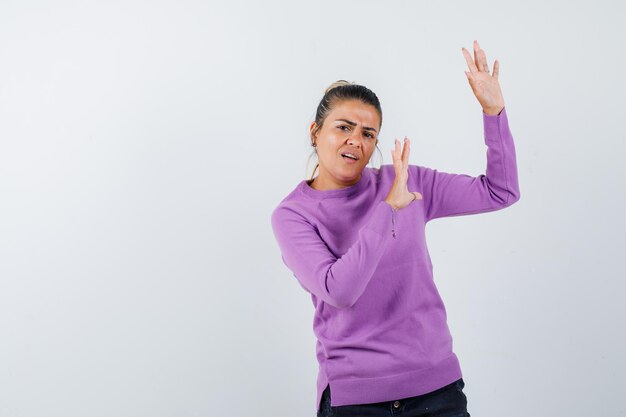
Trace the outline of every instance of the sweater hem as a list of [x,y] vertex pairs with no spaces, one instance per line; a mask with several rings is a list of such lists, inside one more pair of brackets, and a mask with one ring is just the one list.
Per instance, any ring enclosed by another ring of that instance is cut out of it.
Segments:
[[[328,380],[320,378],[318,387],[322,385],[322,392],[329,383],[331,394],[331,406],[336,406],[373,403],[396,400],[422,395],[432,392],[463,377],[458,358],[453,352],[451,355],[431,368],[412,371],[394,375],[372,378],[356,378]],[[321,397],[321,391],[318,395],[318,411]]]

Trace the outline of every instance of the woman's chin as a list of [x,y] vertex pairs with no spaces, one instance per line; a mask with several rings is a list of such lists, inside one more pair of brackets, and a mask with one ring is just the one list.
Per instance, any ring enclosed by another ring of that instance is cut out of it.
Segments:
[[362,173],[362,170],[355,166],[356,167],[349,167],[341,169],[337,177],[340,180],[344,183],[354,183],[358,181]]

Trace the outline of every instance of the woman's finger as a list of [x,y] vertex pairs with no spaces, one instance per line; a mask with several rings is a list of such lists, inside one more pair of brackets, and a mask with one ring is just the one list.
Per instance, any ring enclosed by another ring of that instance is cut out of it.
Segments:
[[409,139],[405,137],[404,146],[402,157],[402,161],[404,165],[405,169],[408,165],[410,149],[410,141]]
[[410,192],[410,193],[413,197],[413,201],[420,199],[422,199],[422,197],[420,193],[418,192]]
[[399,168],[398,148],[399,146],[397,138],[394,142],[394,149],[391,150],[394,167],[396,170],[397,171],[398,171],[400,167]]
[[499,61],[497,60],[495,60],[494,65],[493,74],[494,78],[498,79],[499,69]]
[[475,40],[474,42],[475,60],[479,70],[485,72],[489,75],[489,69],[485,51],[480,47],[479,43]]
[[462,46],[462,51],[465,59],[467,63],[469,69],[471,73],[477,72],[479,70],[478,69],[474,63],[469,52],[463,47]]
[[473,44],[474,56],[474,61],[477,66],[479,71],[484,71],[482,59],[480,59],[480,48],[477,41],[475,39]]
[[486,54],[484,50],[480,49],[479,53],[480,55],[484,70],[488,75],[490,71],[489,70],[488,62],[486,56]]

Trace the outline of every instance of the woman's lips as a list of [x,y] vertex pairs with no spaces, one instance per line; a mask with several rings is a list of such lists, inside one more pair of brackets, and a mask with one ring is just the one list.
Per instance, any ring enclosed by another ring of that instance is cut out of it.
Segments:
[[354,164],[358,161],[351,158],[343,156],[340,157],[345,161],[345,162],[349,164]]

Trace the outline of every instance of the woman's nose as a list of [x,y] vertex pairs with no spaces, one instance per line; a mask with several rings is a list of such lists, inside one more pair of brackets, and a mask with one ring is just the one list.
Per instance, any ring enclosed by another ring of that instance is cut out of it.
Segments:
[[360,136],[354,132],[351,132],[348,137],[348,143],[352,144],[359,143],[360,143]]

